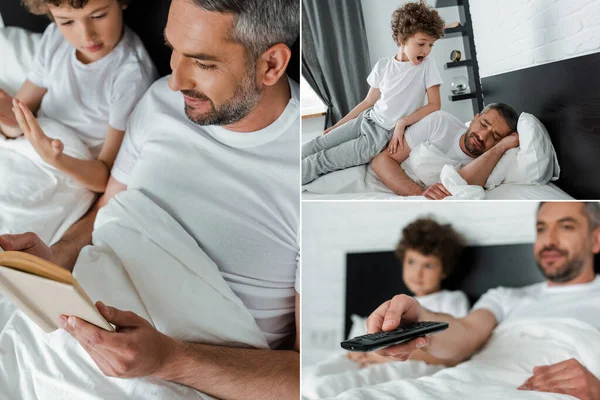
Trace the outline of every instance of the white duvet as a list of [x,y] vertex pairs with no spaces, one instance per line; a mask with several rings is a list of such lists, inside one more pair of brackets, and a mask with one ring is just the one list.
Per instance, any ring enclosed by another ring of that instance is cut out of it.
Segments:
[[[88,210],[94,199],[94,194],[60,171],[46,164],[39,156],[25,137],[9,140],[0,134],[0,234],[34,232],[47,244],[52,244],[59,240],[63,233]],[[38,122],[48,136],[62,140],[65,145],[64,153],[81,159],[92,159],[89,151],[74,131],[51,119],[41,117]]]
[[[485,196],[484,189],[478,186],[470,185],[458,174],[459,165],[455,163],[433,146],[426,142],[419,145],[412,150],[410,157],[403,162],[401,167],[411,179],[423,187],[426,187],[438,182],[442,183],[452,195],[445,199],[482,200]],[[392,199],[425,200],[425,196],[397,196],[383,184],[372,170],[369,164],[334,172],[323,176],[304,186],[302,190],[320,194],[359,193],[369,194],[368,198],[385,199]]]
[[[83,248],[73,273],[83,288],[94,301],[101,300],[110,305],[139,314],[164,333],[182,340],[240,347],[268,348],[267,342],[252,316],[222,278],[216,266],[197,244],[171,216],[138,191],[128,190],[118,194],[98,213],[93,238],[94,245]],[[0,314],[0,382],[0,393],[7,399],[140,399],[209,399],[213,398],[188,387],[152,378],[134,379],[119,379],[105,377],[78,343],[62,330],[47,335],[20,312],[14,312],[8,317]],[[0,313],[7,313],[7,306],[0,304]]]
[[416,379],[398,380],[372,386],[353,389],[339,394],[335,399],[369,399],[472,400],[503,400],[507,399],[524,400],[544,399],[549,400],[570,400],[574,398],[567,395],[516,390],[531,376],[534,366],[554,364],[572,358],[576,359],[596,376],[600,376],[600,334],[599,330],[585,323],[572,319],[523,319],[512,322],[504,323],[497,327],[487,345],[470,360],[452,368],[446,368],[432,375]]

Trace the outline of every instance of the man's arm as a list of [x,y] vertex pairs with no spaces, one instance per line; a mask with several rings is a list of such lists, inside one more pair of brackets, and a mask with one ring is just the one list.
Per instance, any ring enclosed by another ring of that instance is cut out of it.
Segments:
[[523,385],[518,388],[521,390],[530,390],[566,394],[577,398],[581,400],[600,400],[600,380],[592,374],[589,370],[574,359],[570,359],[552,365],[535,367],[533,371],[533,376],[528,379]]
[[494,146],[489,150],[458,171],[461,177],[466,180],[468,184],[473,185],[484,186],[489,176],[498,162],[505,152],[512,148],[518,147],[519,141],[517,133],[513,133],[502,139]]
[[98,302],[97,307],[106,320],[117,326],[117,332],[109,332],[95,326],[75,317],[61,316],[58,322],[61,327],[69,332],[85,349],[105,375],[126,378],[152,376],[186,385],[205,393],[221,399],[259,399],[298,399],[300,392],[299,333],[300,295],[296,293],[296,337],[294,350],[264,350],[235,348],[197,343],[187,343],[169,337],[156,330],[148,321],[131,312],[121,311]]
[[40,257],[72,271],[80,251],[85,246],[91,243],[93,226],[98,210],[106,204],[115,194],[126,189],[126,186],[115,179],[111,177],[109,181],[105,192],[82,218],[68,229],[59,242],[55,244],[50,248],[35,234],[30,232],[22,234],[0,236],[0,247],[7,251],[23,251]]
[[424,191],[420,186],[411,179],[408,176],[401,167],[402,162],[407,159],[411,151],[406,141],[406,137],[403,137],[403,146],[393,154],[384,150],[373,159],[371,163],[371,167],[380,180],[397,195],[405,196],[412,195],[422,195]]
[[405,295],[397,295],[391,300],[384,303],[370,315],[367,321],[368,333],[392,330],[399,326],[400,322],[433,321],[447,322],[450,326],[446,330],[427,337],[421,337],[404,344],[388,347],[377,352],[378,354],[398,360],[404,361],[408,359],[413,351],[420,349],[441,360],[446,360],[450,363],[459,363],[467,359],[486,343],[497,323],[496,319],[490,311],[481,309],[473,311],[463,318],[458,319],[446,314],[432,312],[420,306],[419,302],[415,298]]

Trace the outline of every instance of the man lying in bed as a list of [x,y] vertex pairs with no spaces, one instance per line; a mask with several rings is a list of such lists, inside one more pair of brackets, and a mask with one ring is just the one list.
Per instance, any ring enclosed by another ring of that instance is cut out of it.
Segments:
[[[221,0],[172,0],[164,40],[173,50],[171,59],[172,75],[156,82],[143,97],[131,117],[126,135],[105,193],[88,214],[72,227],[56,245],[49,249],[34,234],[8,235],[0,238],[0,246],[7,250],[24,250],[72,270],[82,248],[92,242],[93,224],[99,209],[117,194],[141,192],[173,217],[217,265],[222,276],[253,317],[272,350],[245,349],[186,342],[164,335],[138,315],[99,305],[100,312],[118,328],[116,333],[104,331],[77,318],[62,318],[57,322],[80,343],[105,375],[126,378],[154,376],[189,386],[218,398],[237,399],[297,398],[299,391],[299,305],[297,260],[298,256],[297,233],[299,214],[299,98],[297,85],[289,80],[285,72],[291,56],[290,48],[300,33],[296,0],[234,2]],[[117,195],[107,208],[119,203]],[[28,375],[21,371],[22,380]]]
[[[546,278],[546,282],[519,288],[502,288],[492,289],[483,296],[466,317],[457,319],[446,314],[434,313],[420,306],[416,299],[403,295],[396,296],[373,312],[367,322],[369,332],[395,329],[400,322],[417,321],[446,321],[451,325],[446,331],[427,337],[418,338],[408,343],[379,350],[379,354],[398,360],[406,360],[413,351],[419,348],[439,358],[461,362],[469,358],[486,344],[497,326],[529,317],[554,318],[572,318],[600,329],[600,278],[594,273],[594,254],[600,253],[600,203],[568,202],[564,203],[541,203],[538,209],[534,254],[539,268]],[[600,380],[574,358],[550,365],[541,365],[533,369],[533,375],[522,384],[518,389],[568,394],[580,399],[593,400],[600,399]]]
[[429,142],[450,158],[463,166],[458,172],[469,184],[483,186],[497,163],[505,152],[518,146],[517,126],[518,116],[512,108],[502,103],[494,103],[487,106],[473,118],[468,128],[454,116],[444,111],[434,112],[406,129],[402,145],[393,153],[386,149],[373,159],[371,167],[381,181],[395,193],[402,196],[422,195],[430,199],[438,200],[451,195],[440,182],[424,189],[410,178],[399,165],[410,156],[412,149],[424,142]]

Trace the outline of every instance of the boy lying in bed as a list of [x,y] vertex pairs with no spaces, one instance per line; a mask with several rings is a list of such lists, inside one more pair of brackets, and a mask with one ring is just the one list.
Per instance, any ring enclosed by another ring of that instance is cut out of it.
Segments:
[[[130,0],[25,0],[25,4],[30,11],[37,14],[46,14],[54,21],[45,31],[27,79],[14,98],[0,89],[0,132],[8,137],[15,138],[24,134],[44,161],[67,174],[87,188],[99,193],[105,190],[111,169],[121,144],[129,115],[138,101],[157,76],[154,65],[137,35],[123,24],[123,12]],[[39,126],[34,116],[39,111],[39,116],[51,118],[74,130],[90,150],[94,160],[81,160],[63,153],[63,143],[47,136]]]
[[[469,302],[465,294],[461,291],[450,291],[441,289],[442,280],[446,279],[454,270],[457,261],[464,246],[463,239],[453,228],[450,224],[440,224],[431,218],[419,218],[404,228],[396,252],[396,256],[402,263],[403,282],[423,306],[435,312],[442,312],[458,318],[464,317],[468,313],[469,307]],[[372,364],[384,363],[392,360],[372,352],[368,353],[360,352],[349,352],[347,357],[365,367]],[[424,361],[429,364],[448,364],[443,360],[437,359],[424,352],[415,351],[410,358]]]
[[[538,209],[536,229],[537,234],[533,250],[538,267],[547,281],[521,288],[499,288],[488,291],[475,305],[470,313],[464,318],[455,318],[449,315],[433,312],[421,306],[419,301],[409,296],[399,295],[381,305],[368,319],[368,332],[395,329],[401,322],[424,321],[446,321],[451,326],[446,331],[427,337],[418,338],[410,342],[380,350],[379,354],[395,360],[407,360],[416,349],[421,349],[435,357],[459,362],[469,358],[488,343],[494,331],[502,325],[534,317],[540,320],[556,318],[570,318],[596,329],[600,330],[600,279],[594,269],[594,254],[600,253],[600,203],[567,202],[563,203],[541,203]],[[530,390],[566,394],[584,400],[600,400],[600,379],[590,371],[591,365],[583,365],[581,360],[570,358],[562,361],[535,367],[527,380],[517,387],[521,390]],[[517,350],[519,344],[515,343],[515,349],[503,349],[497,356]],[[537,360],[547,360],[548,354],[540,354]],[[494,350],[487,346],[484,350]]]

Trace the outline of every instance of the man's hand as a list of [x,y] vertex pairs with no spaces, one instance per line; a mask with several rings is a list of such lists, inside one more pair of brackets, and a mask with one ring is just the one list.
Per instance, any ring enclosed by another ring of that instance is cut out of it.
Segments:
[[[377,308],[367,319],[367,325],[368,333],[393,330],[399,326],[401,322],[416,322],[420,320],[420,316],[422,309],[419,303],[415,298],[405,295],[398,295]],[[382,356],[389,357],[395,360],[402,361],[407,360],[411,353],[418,348],[422,348],[428,344],[428,339],[425,337],[420,337],[409,342],[389,347],[376,351],[376,353]]]
[[59,140],[47,137],[39,125],[34,115],[24,103],[16,99],[13,99],[13,111],[20,128],[41,158],[47,163],[53,166],[57,165],[58,159],[64,149],[63,143]]
[[58,264],[56,259],[51,249],[41,240],[37,234],[30,232],[22,234],[9,234],[0,236],[0,247],[6,251],[20,251],[28,253],[54,263]]
[[431,200],[440,200],[448,196],[451,196],[451,194],[445,187],[442,183],[435,183],[437,184],[432,185],[426,189],[423,193],[424,194],[422,195]]
[[394,132],[390,141],[388,145],[388,150],[391,154],[395,154],[398,148],[403,151],[404,147],[404,140],[403,140],[406,127],[404,120],[399,120],[395,126]]
[[581,400],[600,400],[600,381],[575,359],[571,359],[547,366],[538,366],[533,369],[533,376],[528,379],[525,383],[518,388],[520,390],[532,390],[536,391],[557,393],[570,395]]
[[514,132],[509,135],[501,139],[495,146],[499,146],[503,149],[503,153],[513,148],[515,148],[519,146],[519,140],[518,133]]
[[101,302],[97,302],[96,307],[107,321],[117,326],[117,332],[110,332],[89,323],[79,318],[70,316],[61,316],[58,321],[59,326],[64,329],[79,342],[105,375],[114,377],[131,378],[158,375],[174,352],[175,341],[157,330],[146,320],[132,312],[119,310],[115,308],[106,306]]

